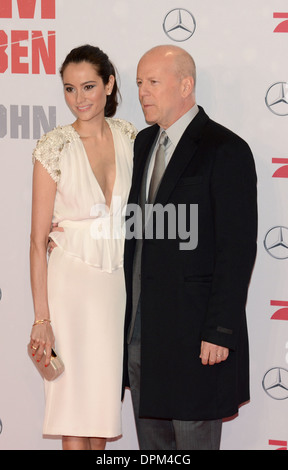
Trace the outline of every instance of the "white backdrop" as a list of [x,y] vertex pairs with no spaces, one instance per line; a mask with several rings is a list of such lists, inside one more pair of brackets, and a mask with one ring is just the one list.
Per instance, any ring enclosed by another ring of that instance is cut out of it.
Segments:
[[[259,199],[259,226],[258,253],[247,304],[251,357],[251,402],[242,407],[237,418],[224,423],[222,449],[261,450],[287,449],[288,431],[286,424],[288,409],[288,317],[287,260],[288,226],[286,205],[288,193],[287,184],[287,122],[288,118],[287,89],[288,9],[286,0],[243,0],[239,2],[228,0],[147,0],[143,1],[133,0],[35,0],[0,0],[0,198],[1,220],[0,265],[0,359],[0,449],[61,449],[61,440],[42,438],[44,401],[42,381],[26,354],[33,314],[29,275],[29,244],[31,201],[32,151],[39,136],[56,125],[70,123],[73,119],[64,102],[58,70],[67,53],[74,47],[86,43],[97,45],[107,52],[118,69],[121,80],[120,86],[123,100],[116,116],[132,121],[139,130],[146,125],[138,102],[135,75],[138,60],[145,51],[157,44],[178,44],[192,54],[197,64],[197,100],[211,117],[235,131],[251,145],[257,166]],[[138,449],[129,392],[123,407],[123,437],[107,445],[108,449]],[[192,13],[197,27],[187,40],[176,42],[189,36],[183,28],[175,29],[173,38],[167,36],[163,27],[165,17],[167,30],[178,23],[178,9],[183,9],[181,17],[184,25],[193,32]],[[281,242],[279,247],[272,247],[277,242]]]

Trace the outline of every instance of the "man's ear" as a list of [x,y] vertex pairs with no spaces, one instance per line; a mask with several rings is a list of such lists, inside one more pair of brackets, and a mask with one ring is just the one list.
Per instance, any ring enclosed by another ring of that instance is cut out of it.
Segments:
[[188,76],[190,77],[185,77],[182,81],[182,96],[185,98],[192,94],[194,91],[194,80],[192,76]]

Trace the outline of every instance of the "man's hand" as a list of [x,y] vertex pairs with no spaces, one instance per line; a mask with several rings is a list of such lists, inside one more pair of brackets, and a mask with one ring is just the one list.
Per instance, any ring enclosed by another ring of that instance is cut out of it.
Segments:
[[218,346],[208,342],[202,341],[201,345],[201,349],[200,356],[203,365],[208,365],[206,364],[212,365],[220,363],[224,361],[228,358],[229,353],[229,349],[224,347]]
[[[51,239],[49,237],[48,242],[47,250],[49,255],[52,253],[53,249],[57,246],[55,242]],[[58,225],[57,223],[53,223],[51,226],[51,232],[56,231],[63,231],[65,230],[61,227],[58,227]]]

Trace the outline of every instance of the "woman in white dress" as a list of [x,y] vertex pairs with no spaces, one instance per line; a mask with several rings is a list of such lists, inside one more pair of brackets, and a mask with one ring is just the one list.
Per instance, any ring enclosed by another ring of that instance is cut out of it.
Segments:
[[[116,111],[118,92],[114,68],[106,54],[96,47],[86,45],[72,50],[65,59],[61,71],[66,102],[76,118],[74,124],[56,128],[42,137],[38,142],[33,155],[34,164],[30,260],[31,266],[31,282],[35,315],[35,321],[32,328],[30,345],[39,361],[46,350],[46,365],[50,362],[51,349],[54,345],[65,366],[65,372],[52,382],[45,382],[46,405],[43,431],[45,435],[62,436],[62,449],[105,449],[106,439],[121,435],[121,397],[123,330],[126,297],[123,269],[123,256],[124,240],[123,219],[131,181],[133,144],[136,134],[134,126],[125,121],[112,118]],[[49,237],[57,244],[50,256],[47,269],[47,245]],[[52,223],[56,223],[63,230],[50,232]]]

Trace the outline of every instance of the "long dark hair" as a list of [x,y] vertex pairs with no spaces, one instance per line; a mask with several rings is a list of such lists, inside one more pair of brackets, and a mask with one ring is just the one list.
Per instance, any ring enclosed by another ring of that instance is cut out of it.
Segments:
[[65,59],[60,69],[60,74],[63,80],[63,73],[68,64],[75,63],[87,62],[94,66],[98,75],[102,78],[104,85],[108,83],[110,75],[114,75],[115,81],[111,95],[107,95],[107,100],[105,108],[105,117],[111,117],[115,115],[118,104],[118,96],[120,99],[120,95],[116,79],[116,73],[114,65],[111,62],[107,54],[104,53],[100,48],[87,44],[82,46],[72,49]]

